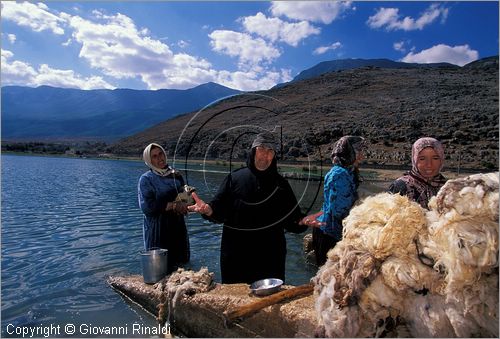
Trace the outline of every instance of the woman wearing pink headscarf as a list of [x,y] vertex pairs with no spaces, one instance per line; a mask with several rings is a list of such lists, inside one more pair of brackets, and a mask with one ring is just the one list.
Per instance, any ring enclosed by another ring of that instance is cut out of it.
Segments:
[[447,180],[441,173],[444,163],[444,149],[441,143],[436,139],[429,137],[425,137],[417,140],[412,147],[412,169],[408,173],[394,181],[389,188],[389,192],[408,196],[408,198],[418,203],[424,208],[428,208],[428,203],[431,197],[435,195]]

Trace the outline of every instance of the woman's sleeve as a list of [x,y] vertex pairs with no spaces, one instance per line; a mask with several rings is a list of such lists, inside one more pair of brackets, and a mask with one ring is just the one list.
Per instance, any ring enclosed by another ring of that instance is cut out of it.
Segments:
[[185,185],[185,182],[183,176],[178,172],[176,172],[176,174],[175,178],[178,179],[181,186],[181,187]]
[[210,217],[204,215],[204,218],[213,222],[220,223],[224,223],[229,210],[231,209],[232,204],[230,200],[231,192],[231,175],[228,175],[223,181],[220,186],[218,191],[214,197],[209,203],[211,207],[213,212]]
[[340,175],[330,182],[330,187],[331,191],[329,209],[328,213],[330,213],[332,220],[341,220],[347,216],[355,201],[356,197],[356,192],[352,188],[352,184],[347,175]]
[[407,187],[406,183],[402,180],[398,179],[391,184],[388,190],[389,193],[394,193],[392,194],[398,193],[403,196],[405,196],[407,193]]
[[308,226],[306,225],[298,225],[299,222],[305,215],[301,210],[294,193],[289,183],[284,178],[283,185],[285,196],[286,203],[287,209],[283,212],[291,214],[287,217],[287,221],[285,225],[285,229],[290,232],[297,233],[301,233],[307,230]]
[[138,187],[138,195],[139,205],[142,211],[146,215],[150,215],[159,214],[163,212],[165,208],[165,204],[160,201],[156,198],[156,193],[154,188],[150,180],[146,176],[142,176],[139,180]]

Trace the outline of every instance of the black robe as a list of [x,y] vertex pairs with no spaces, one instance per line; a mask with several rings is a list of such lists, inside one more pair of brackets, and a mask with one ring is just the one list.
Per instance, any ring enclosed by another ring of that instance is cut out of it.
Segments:
[[285,279],[286,242],[284,231],[299,233],[306,230],[308,226],[299,226],[298,222],[303,216],[294,194],[288,182],[277,172],[276,157],[266,172],[255,169],[254,160],[255,149],[253,149],[247,162],[247,167],[236,170],[225,178],[213,200],[209,203],[214,211],[209,220],[223,224],[220,260],[222,283],[249,283],[266,278],[274,278]]

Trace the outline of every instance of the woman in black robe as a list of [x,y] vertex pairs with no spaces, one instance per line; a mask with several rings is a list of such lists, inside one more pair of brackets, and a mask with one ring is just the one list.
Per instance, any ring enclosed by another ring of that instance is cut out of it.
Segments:
[[294,194],[288,182],[278,173],[276,155],[277,148],[273,138],[269,133],[259,134],[253,143],[246,167],[234,171],[225,178],[213,200],[206,204],[194,194],[196,204],[188,208],[192,211],[199,212],[206,218],[214,222],[223,224],[220,259],[222,283],[251,283],[258,280],[268,278],[277,278],[285,280],[285,270],[286,248],[285,230],[296,233],[304,232],[308,227],[299,224],[304,215],[301,211]]

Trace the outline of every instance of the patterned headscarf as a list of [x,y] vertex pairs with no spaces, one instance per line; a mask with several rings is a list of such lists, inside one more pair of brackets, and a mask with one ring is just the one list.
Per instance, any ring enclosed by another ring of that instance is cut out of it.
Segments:
[[162,176],[167,176],[173,173],[176,173],[174,169],[167,165],[166,168],[161,169],[154,166],[151,162],[151,151],[153,147],[156,147],[160,149],[164,153],[165,157],[167,160],[167,156],[165,151],[162,146],[156,143],[151,143],[144,149],[143,154],[143,159],[146,165],[156,174]]
[[331,154],[332,163],[345,167],[349,167],[353,165],[356,159],[358,153],[366,149],[366,143],[364,138],[357,136],[342,136],[334,145]]
[[427,137],[416,140],[412,147],[412,168],[408,174],[400,178],[405,184],[406,188],[406,194],[410,199],[419,203],[423,208],[428,208],[428,203],[432,196],[435,196],[446,181],[446,179],[439,171],[439,174],[429,180],[425,178],[418,172],[417,163],[419,154],[424,148],[431,147],[434,149],[441,159],[440,172],[442,168],[444,161],[444,148],[440,142],[433,138]]
[[429,137],[424,137],[419,139],[413,144],[412,149],[412,171],[419,176],[421,176],[418,170],[417,164],[419,153],[424,149],[428,147],[433,148],[441,159],[441,164],[439,170],[440,173],[444,165],[444,149],[442,143],[437,140],[433,138]]

